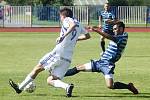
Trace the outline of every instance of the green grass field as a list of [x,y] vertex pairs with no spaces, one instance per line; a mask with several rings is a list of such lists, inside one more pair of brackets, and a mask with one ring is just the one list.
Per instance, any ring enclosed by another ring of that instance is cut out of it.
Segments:
[[[137,95],[133,95],[130,91],[126,90],[111,90],[106,88],[104,80],[103,75],[98,73],[80,73],[72,77],[68,77],[64,78],[64,81],[70,83],[74,83],[75,87],[73,93],[73,97],[69,98],[65,98],[65,91],[62,89],[52,87],[47,85],[46,80],[49,73],[45,71],[39,75],[35,81],[37,86],[35,93],[28,93],[24,92],[18,95],[14,91],[8,84],[9,77],[10,78],[17,82],[21,82],[37,63],[40,58],[46,53],[52,50],[55,45],[55,40],[58,34],[54,33],[0,33],[0,100],[67,100],[65,99],[72,100],[149,100],[150,96],[150,37],[150,33],[129,33],[129,39],[127,47],[122,58],[116,65],[115,74],[115,81],[122,81],[127,83],[132,81],[141,93]],[[85,63],[92,59],[99,59],[99,54],[101,49],[99,49],[99,36],[95,33],[91,33],[92,38],[86,41],[78,42],[77,46],[76,46],[72,62],[72,66]]]

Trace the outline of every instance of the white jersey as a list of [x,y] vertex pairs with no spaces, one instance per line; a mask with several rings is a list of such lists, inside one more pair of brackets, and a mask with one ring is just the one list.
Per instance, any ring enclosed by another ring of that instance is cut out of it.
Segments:
[[75,46],[79,36],[82,34],[86,34],[88,33],[79,22],[75,19],[68,17],[66,17],[63,22],[62,25],[60,35],[61,38],[68,29],[69,27],[69,22],[74,22],[76,25],[75,29],[67,35],[61,43],[57,44],[55,48],[54,47],[53,52],[56,52],[57,55],[66,59],[70,60],[72,59],[73,51],[73,50]]

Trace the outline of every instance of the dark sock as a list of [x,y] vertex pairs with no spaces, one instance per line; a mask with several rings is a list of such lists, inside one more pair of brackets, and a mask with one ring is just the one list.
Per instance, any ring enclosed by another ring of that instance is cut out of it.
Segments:
[[74,68],[70,69],[69,68],[65,75],[65,78],[67,76],[71,76],[77,74],[79,72],[75,66]]
[[119,82],[115,82],[114,84],[114,88],[112,89],[128,89],[129,88],[128,84],[126,84]]
[[105,41],[101,41],[101,47],[103,52],[105,52]]

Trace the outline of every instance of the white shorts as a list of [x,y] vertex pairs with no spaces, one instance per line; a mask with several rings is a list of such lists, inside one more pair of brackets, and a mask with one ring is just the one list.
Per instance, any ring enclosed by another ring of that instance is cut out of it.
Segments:
[[40,59],[39,63],[42,64],[42,65],[44,69],[49,71],[50,73],[51,71],[51,74],[60,78],[61,79],[62,79],[70,66],[70,62],[71,64],[70,60],[68,60],[58,56],[57,54],[56,56],[56,53],[49,52],[51,53],[47,53],[44,57],[43,55],[42,59]]

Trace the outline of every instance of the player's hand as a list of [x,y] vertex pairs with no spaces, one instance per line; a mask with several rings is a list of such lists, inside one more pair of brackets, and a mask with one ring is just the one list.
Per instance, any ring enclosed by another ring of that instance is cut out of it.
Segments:
[[102,28],[102,25],[97,26],[100,28]]

